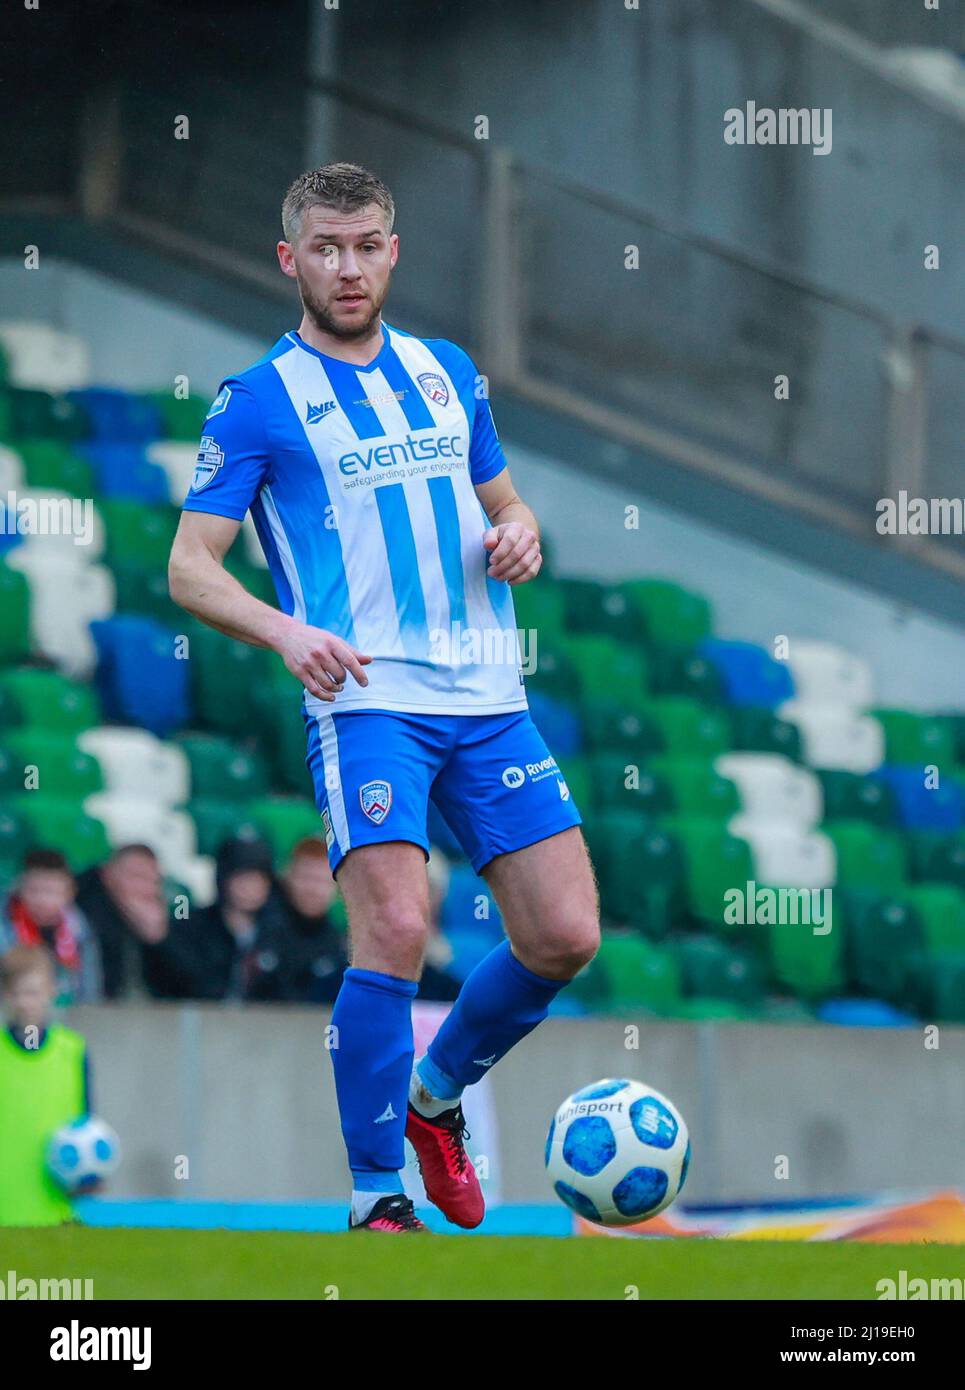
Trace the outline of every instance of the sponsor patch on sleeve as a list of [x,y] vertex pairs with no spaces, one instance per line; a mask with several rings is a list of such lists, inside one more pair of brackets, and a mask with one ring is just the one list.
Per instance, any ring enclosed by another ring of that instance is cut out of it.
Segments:
[[230,400],[232,392],[230,387],[224,386],[218,394],[212,404],[206,417],[206,421],[224,412]]

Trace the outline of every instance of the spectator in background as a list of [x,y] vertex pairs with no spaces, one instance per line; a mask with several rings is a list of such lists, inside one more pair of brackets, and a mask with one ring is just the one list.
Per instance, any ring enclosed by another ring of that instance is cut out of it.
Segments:
[[104,996],[109,1000],[167,993],[172,968],[176,969],[169,943],[169,909],[164,893],[162,876],[154,850],[144,844],[131,844],[116,850],[104,864],[90,868],[78,878],[77,902],[97,938],[102,959]]
[[285,914],[275,890],[271,849],[262,840],[227,840],[220,848],[216,859],[217,899],[210,907],[194,911],[185,920],[172,922],[165,945],[165,958],[168,968],[166,997],[212,1000],[277,1000],[285,997],[280,953]]
[[16,945],[0,958],[0,984],[6,1027],[0,1030],[0,1226],[32,1227],[58,1225],[75,1217],[70,1200],[51,1178],[46,1168],[46,1146],[58,1128],[90,1113],[91,1103],[87,1047],[80,1034],[50,1021],[61,967],[44,945]]
[[279,945],[282,978],[280,996],[290,1002],[315,1003],[334,1003],[347,961],[344,937],[331,920],[330,911],[338,890],[329,866],[327,848],[321,839],[308,837],[295,845],[280,884],[280,898],[284,913],[284,924]]
[[103,998],[101,961],[97,941],[84,916],[75,904],[75,880],[64,856],[57,851],[37,848],[27,852],[13,890],[0,913],[0,955],[16,946],[47,946],[56,961],[56,1003],[63,1008],[72,1004],[96,1002]]

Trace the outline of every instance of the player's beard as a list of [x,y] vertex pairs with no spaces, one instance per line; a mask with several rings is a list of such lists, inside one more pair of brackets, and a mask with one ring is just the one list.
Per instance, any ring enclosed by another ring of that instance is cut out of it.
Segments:
[[316,297],[307,283],[296,269],[296,278],[304,311],[318,330],[347,341],[352,340],[364,339],[372,334],[373,327],[378,318],[388,290],[387,283],[379,295],[370,293],[371,312],[363,322],[355,322],[349,323],[336,320]]

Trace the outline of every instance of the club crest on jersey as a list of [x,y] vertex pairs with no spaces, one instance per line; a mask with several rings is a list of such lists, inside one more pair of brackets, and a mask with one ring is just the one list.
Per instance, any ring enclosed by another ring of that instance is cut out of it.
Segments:
[[381,780],[375,780],[362,785],[359,790],[360,802],[363,813],[376,825],[383,823],[389,812],[392,802],[392,793],[391,784]]
[[224,454],[212,436],[202,436],[192,479],[191,490],[197,493],[210,483],[224,463]]
[[443,379],[438,373],[425,372],[416,377],[424,392],[434,403],[444,406],[448,403],[449,395],[448,387]]
[[213,401],[206,417],[206,421],[226,410],[232,394],[230,387],[224,386]]

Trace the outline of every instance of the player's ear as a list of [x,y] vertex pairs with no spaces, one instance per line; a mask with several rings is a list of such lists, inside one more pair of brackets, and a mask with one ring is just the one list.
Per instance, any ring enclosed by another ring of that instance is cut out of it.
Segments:
[[277,242],[277,252],[279,263],[282,273],[292,278],[296,275],[292,245],[284,240]]
[[390,268],[394,268],[398,259],[399,249],[399,239],[398,235],[393,233],[389,238],[390,250]]

